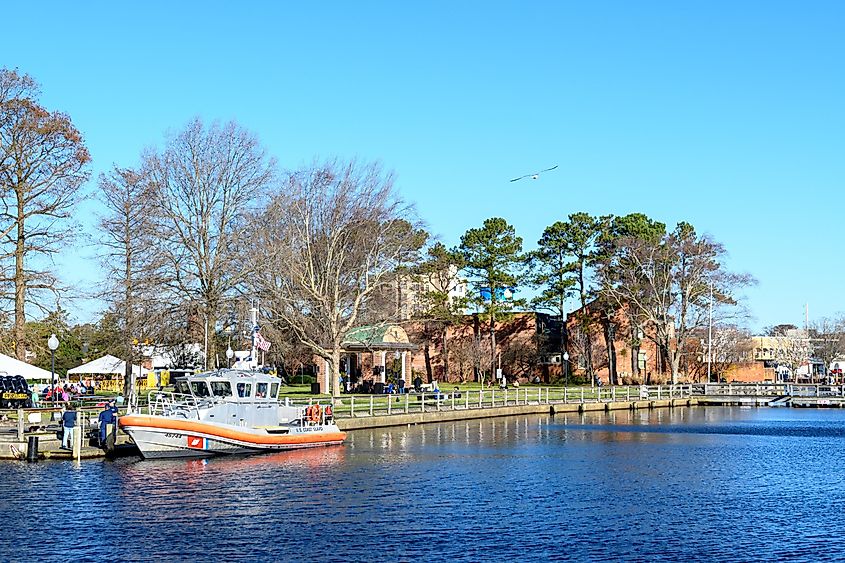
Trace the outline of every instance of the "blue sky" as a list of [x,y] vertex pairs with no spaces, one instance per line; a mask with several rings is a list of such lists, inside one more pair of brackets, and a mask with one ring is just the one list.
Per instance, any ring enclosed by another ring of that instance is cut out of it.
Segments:
[[[294,168],[320,157],[377,159],[396,171],[401,191],[446,244],[456,244],[463,231],[494,215],[511,220],[530,248],[546,226],[578,210],[596,214],[640,212],[671,225],[684,219],[728,247],[731,269],[752,273],[760,283],[746,292],[753,328],[784,322],[802,324],[805,302],[812,318],[840,312],[845,263],[841,254],[845,134],[845,5],[840,2],[417,2],[203,2],[13,3],[3,8],[7,24],[0,35],[0,66],[20,68],[42,83],[44,105],[67,112],[84,134],[94,160],[94,177],[113,164],[134,165],[143,148],[161,144],[165,131],[179,129],[193,116],[236,121],[255,132],[284,168]],[[87,285],[98,276],[90,246],[68,249],[61,260],[66,280]],[[535,181],[507,182],[512,177],[557,164],[559,168]],[[80,302],[74,310],[77,320],[89,320],[97,305]],[[87,203],[79,218],[93,231],[93,205]]]

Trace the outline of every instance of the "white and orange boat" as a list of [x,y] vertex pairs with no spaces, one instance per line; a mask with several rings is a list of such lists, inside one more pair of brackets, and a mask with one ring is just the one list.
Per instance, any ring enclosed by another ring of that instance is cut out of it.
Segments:
[[342,444],[346,436],[334,423],[331,409],[317,405],[301,407],[279,403],[277,398],[281,380],[276,377],[258,372],[230,369],[226,369],[179,378],[175,382],[175,392],[152,392],[147,414],[138,413],[121,416],[118,424],[134,441],[144,458],[187,457],[201,457],[224,454],[243,454]]

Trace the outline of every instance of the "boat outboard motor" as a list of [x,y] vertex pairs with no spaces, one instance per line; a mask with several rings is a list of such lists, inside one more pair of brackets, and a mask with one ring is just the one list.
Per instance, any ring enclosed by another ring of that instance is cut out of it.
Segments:
[[21,375],[16,376],[4,376],[0,377],[0,408],[9,408],[13,409],[22,408],[29,408],[32,406],[31,397],[26,381]]

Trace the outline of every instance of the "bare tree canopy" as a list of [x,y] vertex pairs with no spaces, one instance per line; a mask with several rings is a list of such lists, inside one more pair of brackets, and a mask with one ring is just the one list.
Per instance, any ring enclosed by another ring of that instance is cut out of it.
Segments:
[[105,285],[100,295],[110,304],[114,319],[121,331],[120,356],[127,360],[123,392],[128,396],[131,391],[131,367],[135,350],[133,341],[144,340],[150,336],[150,327],[161,327],[160,317],[155,313],[161,303],[154,273],[159,255],[156,249],[153,226],[148,207],[151,196],[149,179],[137,171],[115,167],[108,175],[102,174],[99,179],[99,198],[105,206],[106,214],[100,220],[100,234],[99,247],[106,274]]
[[754,282],[750,275],[730,273],[723,268],[725,249],[705,235],[698,235],[688,223],[679,223],[674,231],[661,237],[657,243],[649,237],[624,237],[616,241],[606,268],[608,278],[602,289],[605,298],[615,301],[620,307],[628,307],[637,320],[635,324],[645,328],[645,336],[654,340],[670,367],[673,381],[677,381],[681,359],[690,335],[708,324],[711,295],[714,303],[724,311],[719,320],[728,320],[732,315],[728,311],[737,304],[736,291]]
[[255,232],[254,241],[259,251],[252,254],[254,290],[273,321],[294,332],[299,340],[315,354],[330,363],[330,391],[337,395],[341,344],[349,331],[356,326],[371,297],[389,289],[397,268],[407,257],[407,252],[419,246],[417,230],[406,227],[409,222],[413,224],[415,213],[395,192],[393,174],[384,172],[378,163],[326,161],[290,174],[280,192],[273,197],[267,209],[253,220],[262,227]]
[[[213,330],[223,303],[235,287],[246,279],[245,248],[249,236],[244,219],[258,200],[268,189],[272,180],[275,162],[268,157],[255,136],[234,123],[204,125],[200,119],[193,119],[184,130],[170,138],[163,152],[150,151],[145,156],[145,173],[149,176],[152,187],[152,204],[160,245],[158,249],[164,261],[158,277],[176,297],[193,303],[208,330]],[[215,357],[213,338],[208,357]]]
[[81,135],[66,114],[46,110],[37,102],[38,86],[31,78],[12,70],[0,69],[0,194],[2,209],[0,216],[0,258],[4,264],[1,275],[3,302],[14,302],[14,339],[16,356],[23,360],[27,356],[24,330],[26,303],[33,304],[45,311],[49,308],[42,302],[45,295],[55,295],[59,290],[58,280],[52,272],[37,268],[38,257],[51,257],[72,235],[73,229],[68,220],[80,194],[80,188],[89,176],[87,168],[90,158]]

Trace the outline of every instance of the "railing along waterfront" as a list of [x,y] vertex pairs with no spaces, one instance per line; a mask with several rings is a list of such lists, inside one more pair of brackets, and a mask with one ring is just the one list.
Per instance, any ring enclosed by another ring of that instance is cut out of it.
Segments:
[[696,396],[750,396],[773,397],[787,396],[796,397],[845,397],[845,385],[808,384],[784,383],[736,383],[724,384],[706,383],[706,384],[692,384],[692,394]]
[[312,404],[331,405],[335,417],[352,417],[394,415],[452,410],[463,410],[507,407],[512,406],[647,401],[689,398],[691,394],[691,386],[687,384],[673,385],[643,386],[583,387],[560,388],[556,387],[525,387],[505,389],[494,388],[470,390],[371,395],[342,395],[336,398],[312,397],[305,399],[287,399],[288,405],[303,406]]

